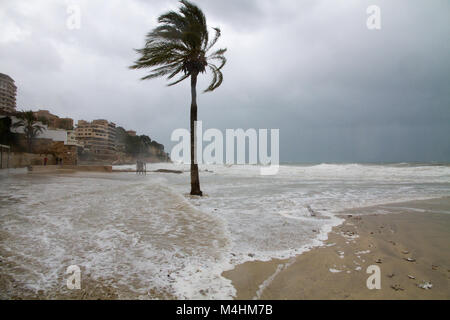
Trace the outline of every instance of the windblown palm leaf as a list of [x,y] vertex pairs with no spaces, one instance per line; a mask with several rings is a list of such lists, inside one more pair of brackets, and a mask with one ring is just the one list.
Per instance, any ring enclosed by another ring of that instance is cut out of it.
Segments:
[[160,77],[167,77],[168,81],[177,76],[179,77],[167,85],[171,86],[177,84],[192,75],[196,75],[203,73],[209,69],[212,73],[212,80],[205,92],[213,91],[222,84],[223,78],[221,70],[226,63],[226,59],[224,55],[227,49],[219,49],[208,55],[206,54],[216,43],[220,37],[221,33],[219,28],[213,28],[215,32],[214,37],[210,40],[205,16],[199,8],[186,0],[181,0],[182,6],[178,12],[172,11],[165,13],[158,18],[159,26],[147,34],[145,48],[135,50],[140,54],[140,58],[130,68],[134,69],[151,68],[150,73],[142,78],[142,80],[150,79]]

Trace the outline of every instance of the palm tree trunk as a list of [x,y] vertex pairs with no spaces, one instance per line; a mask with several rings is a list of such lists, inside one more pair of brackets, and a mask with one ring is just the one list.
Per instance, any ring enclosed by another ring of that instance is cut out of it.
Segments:
[[192,98],[190,114],[190,121],[191,155],[191,190],[190,194],[193,195],[202,196],[202,192],[200,189],[200,185],[196,153],[197,151],[196,130],[195,123],[197,120],[197,108],[196,95],[197,73],[191,74],[191,94]]
[[26,139],[27,137],[28,151],[30,153],[32,153],[33,152],[32,147],[32,142],[33,144],[32,137],[27,134]]

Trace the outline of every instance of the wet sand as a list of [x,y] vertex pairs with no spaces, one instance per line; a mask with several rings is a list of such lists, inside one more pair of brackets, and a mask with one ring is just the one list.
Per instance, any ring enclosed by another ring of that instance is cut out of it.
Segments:
[[[236,299],[416,299],[450,299],[450,197],[437,199],[416,201],[348,210],[343,215],[345,222],[332,230],[327,241],[323,245],[289,260],[274,260],[267,262],[247,262],[222,275],[231,279],[237,291]],[[380,266],[381,275],[381,289],[368,290],[366,282],[371,274],[365,272],[370,265]],[[418,286],[427,282],[432,284],[431,289],[423,289]]]

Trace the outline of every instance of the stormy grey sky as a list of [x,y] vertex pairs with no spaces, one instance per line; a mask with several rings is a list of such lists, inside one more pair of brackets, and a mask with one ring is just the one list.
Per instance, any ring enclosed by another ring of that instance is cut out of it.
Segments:
[[[280,161],[317,162],[450,161],[450,2],[446,0],[370,0],[343,0],[337,1],[301,0],[196,0],[203,10],[211,27],[218,26],[222,29],[222,37],[217,47],[227,47],[228,64],[223,69],[225,81],[216,92],[199,95],[199,118],[205,128],[280,128]],[[171,147],[170,136],[174,128],[188,128],[190,96],[188,80],[176,87],[166,87],[164,80],[138,81],[146,72],[126,69],[137,57],[132,48],[142,47],[146,33],[155,26],[157,15],[179,6],[177,1],[150,0],[69,0],[0,0],[0,71],[14,78],[18,87],[18,109],[48,109],[56,115],[88,120],[105,118],[128,129],[133,129],[164,144],[169,152]],[[81,27],[78,31],[66,28],[67,6],[76,3],[81,8]],[[381,30],[367,30],[368,5],[378,5],[381,9]],[[200,89],[206,88],[208,77],[199,82]]]

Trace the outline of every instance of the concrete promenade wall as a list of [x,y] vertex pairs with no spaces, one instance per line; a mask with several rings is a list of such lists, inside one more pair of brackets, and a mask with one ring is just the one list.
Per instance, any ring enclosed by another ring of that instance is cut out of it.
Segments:
[[65,169],[70,169],[78,171],[83,171],[104,172],[112,172],[112,166],[110,165],[79,165],[81,166],[75,165],[63,165],[62,168]]

